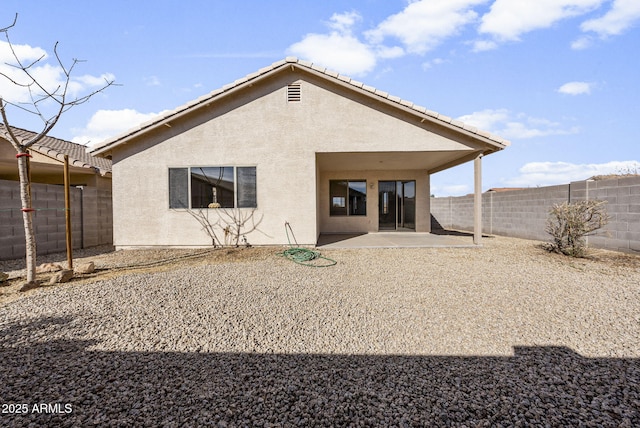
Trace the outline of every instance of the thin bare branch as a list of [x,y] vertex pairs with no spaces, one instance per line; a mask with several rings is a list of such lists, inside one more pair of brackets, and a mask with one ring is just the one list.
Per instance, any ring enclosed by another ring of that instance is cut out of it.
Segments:
[[7,27],[0,29],[0,32],[5,32],[6,34],[7,30],[8,30],[16,25],[18,17],[18,13],[16,13],[14,17],[14,20],[12,24]]
[[[59,65],[63,71],[64,75],[68,77],[70,76],[75,66],[79,61],[79,60],[74,58],[72,61],[71,65],[68,71],[66,68],[58,53],[58,42],[56,42],[54,46],[54,54]],[[69,80],[68,78],[67,81]]]
[[208,215],[208,210],[206,215],[203,210],[199,210],[185,209],[192,217],[198,221],[202,228],[212,241],[212,246],[216,248],[223,245],[216,234],[216,230],[219,225],[219,220],[214,223],[211,222]]
[[[11,83],[14,85],[25,88],[28,88],[32,85],[30,84],[26,84],[18,82],[6,74],[2,72],[0,72],[0,76],[4,77],[5,78]],[[7,64],[5,64],[11,66],[13,65]]]
[[17,137],[14,133],[9,123],[8,118],[6,114],[5,106],[6,104],[0,96],[0,114],[2,118],[5,130],[5,131],[10,137],[10,142],[15,149],[19,152],[25,151],[21,144]]
[[[1,28],[0,32],[4,32],[15,64],[7,64],[20,73],[21,78],[5,73],[0,73],[0,77],[4,78],[17,87],[26,89],[30,103],[7,102],[0,97],[0,112],[4,126],[0,133],[9,140],[18,153],[25,153],[29,147],[47,136],[63,114],[71,108],[86,102],[93,96],[114,84],[113,80],[105,79],[105,85],[83,96],[69,99],[69,91],[72,80],[71,75],[79,61],[75,58],[67,68],[59,56],[57,41],[54,47],[55,57],[64,76],[61,83],[54,89],[48,89],[44,86],[45,82],[36,79],[38,65],[45,59],[46,54],[30,62],[22,62],[10,39],[8,30],[17,23],[17,13],[13,23],[7,27]],[[28,158],[18,155],[18,166],[20,181],[20,192],[23,209],[23,218],[25,233],[27,276],[27,285],[32,285],[36,283],[36,273],[35,269],[36,253],[35,231],[33,226],[31,204],[30,180],[28,172]],[[14,106],[39,117],[42,122],[42,130],[31,138],[24,140],[19,140],[9,123],[6,106]],[[54,106],[49,110],[45,103],[52,102]],[[45,105],[49,111],[45,112]]]
[[[46,56],[46,54],[43,54],[38,58],[34,60],[30,63],[27,65],[21,64],[17,65],[9,63],[4,64],[11,68],[15,68],[19,70],[28,69],[32,67],[36,64],[43,60]],[[6,36],[10,49],[15,59],[19,60],[19,58],[15,52],[12,44],[8,36]]]
[[[10,102],[5,100],[4,102],[6,105],[10,105],[14,107],[22,110],[29,113],[38,115],[36,114],[38,113],[34,111],[29,109],[30,108],[24,107],[27,105],[32,105],[29,103],[16,103]],[[26,105],[24,106],[22,104]]]
[[[67,69],[64,65],[58,53],[57,49],[58,43],[55,44],[54,52],[57,60],[65,76],[65,82],[57,87],[52,91],[46,89],[31,73],[28,68],[32,66],[43,58],[43,57],[26,66],[21,62],[9,40],[13,55],[18,66],[14,66],[22,71],[28,78],[32,82],[25,84],[21,84],[14,79],[3,73],[0,74],[16,85],[27,88],[29,92],[31,103],[24,103],[31,106],[32,110],[14,103],[7,103],[39,117],[44,125],[42,131],[37,134],[21,146],[28,147],[36,143],[46,136],[57,123],[62,115],[70,109],[86,102],[95,95],[114,85],[114,81],[105,79],[105,85],[83,96],[70,100],[67,99],[69,87],[71,80],[71,73],[80,60],[74,59],[72,65]],[[52,101],[59,105],[50,117],[45,117],[39,107],[39,104],[46,101]],[[33,90],[34,85],[42,95],[36,95]]]

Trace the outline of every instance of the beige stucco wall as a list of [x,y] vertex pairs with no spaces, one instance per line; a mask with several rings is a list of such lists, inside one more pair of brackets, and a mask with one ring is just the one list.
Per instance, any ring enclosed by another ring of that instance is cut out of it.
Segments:
[[[469,147],[428,131],[393,110],[393,116],[381,111],[389,107],[372,105],[369,99],[348,93],[338,87],[306,75],[302,87],[302,102],[289,104],[286,99],[286,85],[303,77],[295,70],[238,91],[226,101],[213,104],[201,114],[173,122],[159,130],[146,133],[143,140],[134,140],[113,150],[114,242],[118,248],[144,246],[186,246],[209,245],[210,241],[197,221],[183,210],[168,209],[168,169],[172,167],[203,166],[257,166],[257,208],[253,217],[261,221],[257,231],[247,237],[250,243],[256,245],[281,244],[287,242],[284,227],[285,220],[290,223],[300,244],[314,245],[320,231],[346,231],[352,226],[351,218],[342,224],[328,215],[328,181],[330,177],[343,178],[356,177],[370,179],[377,185],[377,179],[415,179],[422,198],[418,198],[417,217],[419,230],[428,230],[429,205],[429,179],[426,171],[329,171],[316,165],[316,153],[336,152],[401,151],[470,151]],[[377,186],[368,199],[368,217],[354,221],[353,227],[370,231],[377,229]],[[215,210],[206,210],[214,222],[218,215]]]

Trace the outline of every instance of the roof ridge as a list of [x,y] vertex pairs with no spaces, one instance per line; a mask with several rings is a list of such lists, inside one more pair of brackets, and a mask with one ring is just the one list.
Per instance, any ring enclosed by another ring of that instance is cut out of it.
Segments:
[[503,138],[473,126],[415,104],[410,101],[391,95],[387,92],[353,79],[346,75],[330,70],[323,66],[306,60],[302,60],[294,56],[288,56],[271,64],[223,86],[167,112],[111,138],[107,139],[93,147],[92,153],[145,129],[199,105],[205,104],[222,95],[240,86],[248,83],[284,66],[298,66],[319,73],[383,99],[426,116],[432,120],[439,121],[489,140],[503,146],[509,146],[510,142]]

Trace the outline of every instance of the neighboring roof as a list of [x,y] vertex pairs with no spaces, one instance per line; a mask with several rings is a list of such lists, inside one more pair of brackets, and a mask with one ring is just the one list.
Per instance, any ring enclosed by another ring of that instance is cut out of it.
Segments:
[[491,188],[486,191],[487,192],[501,192],[510,191],[521,190],[525,188],[519,187],[504,187],[502,188]]
[[[83,145],[52,137],[46,136],[28,149],[62,162],[64,161],[64,155],[69,155],[69,164],[73,166],[85,168],[91,168],[103,175],[112,172],[112,164],[111,160],[105,158],[93,156],[87,152],[87,147]],[[27,140],[37,135],[37,133],[19,128],[11,126],[11,129],[16,137],[20,139]],[[5,126],[0,123],[0,133]]]
[[415,113],[424,119],[471,135],[491,145],[500,150],[510,145],[510,142],[502,138],[472,126],[417,105],[360,82],[307,61],[300,60],[294,57],[288,57],[272,64],[220,88],[208,94],[153,119],[116,137],[104,141],[93,148],[90,153],[98,156],[106,154],[113,148],[149,130],[209,103],[244,85],[250,85],[275,73],[279,70],[289,67],[301,69],[361,91],[373,98],[390,103],[398,108],[407,109]]

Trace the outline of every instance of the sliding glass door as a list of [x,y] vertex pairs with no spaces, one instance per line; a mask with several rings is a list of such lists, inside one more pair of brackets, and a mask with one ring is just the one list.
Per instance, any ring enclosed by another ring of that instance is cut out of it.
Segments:
[[396,181],[380,181],[378,185],[379,197],[379,230],[396,230],[396,219],[397,213],[396,204],[397,200],[396,187]]
[[415,181],[410,180],[404,181],[381,181],[378,183],[379,199],[379,230],[415,230],[415,199],[416,195],[415,186]]

